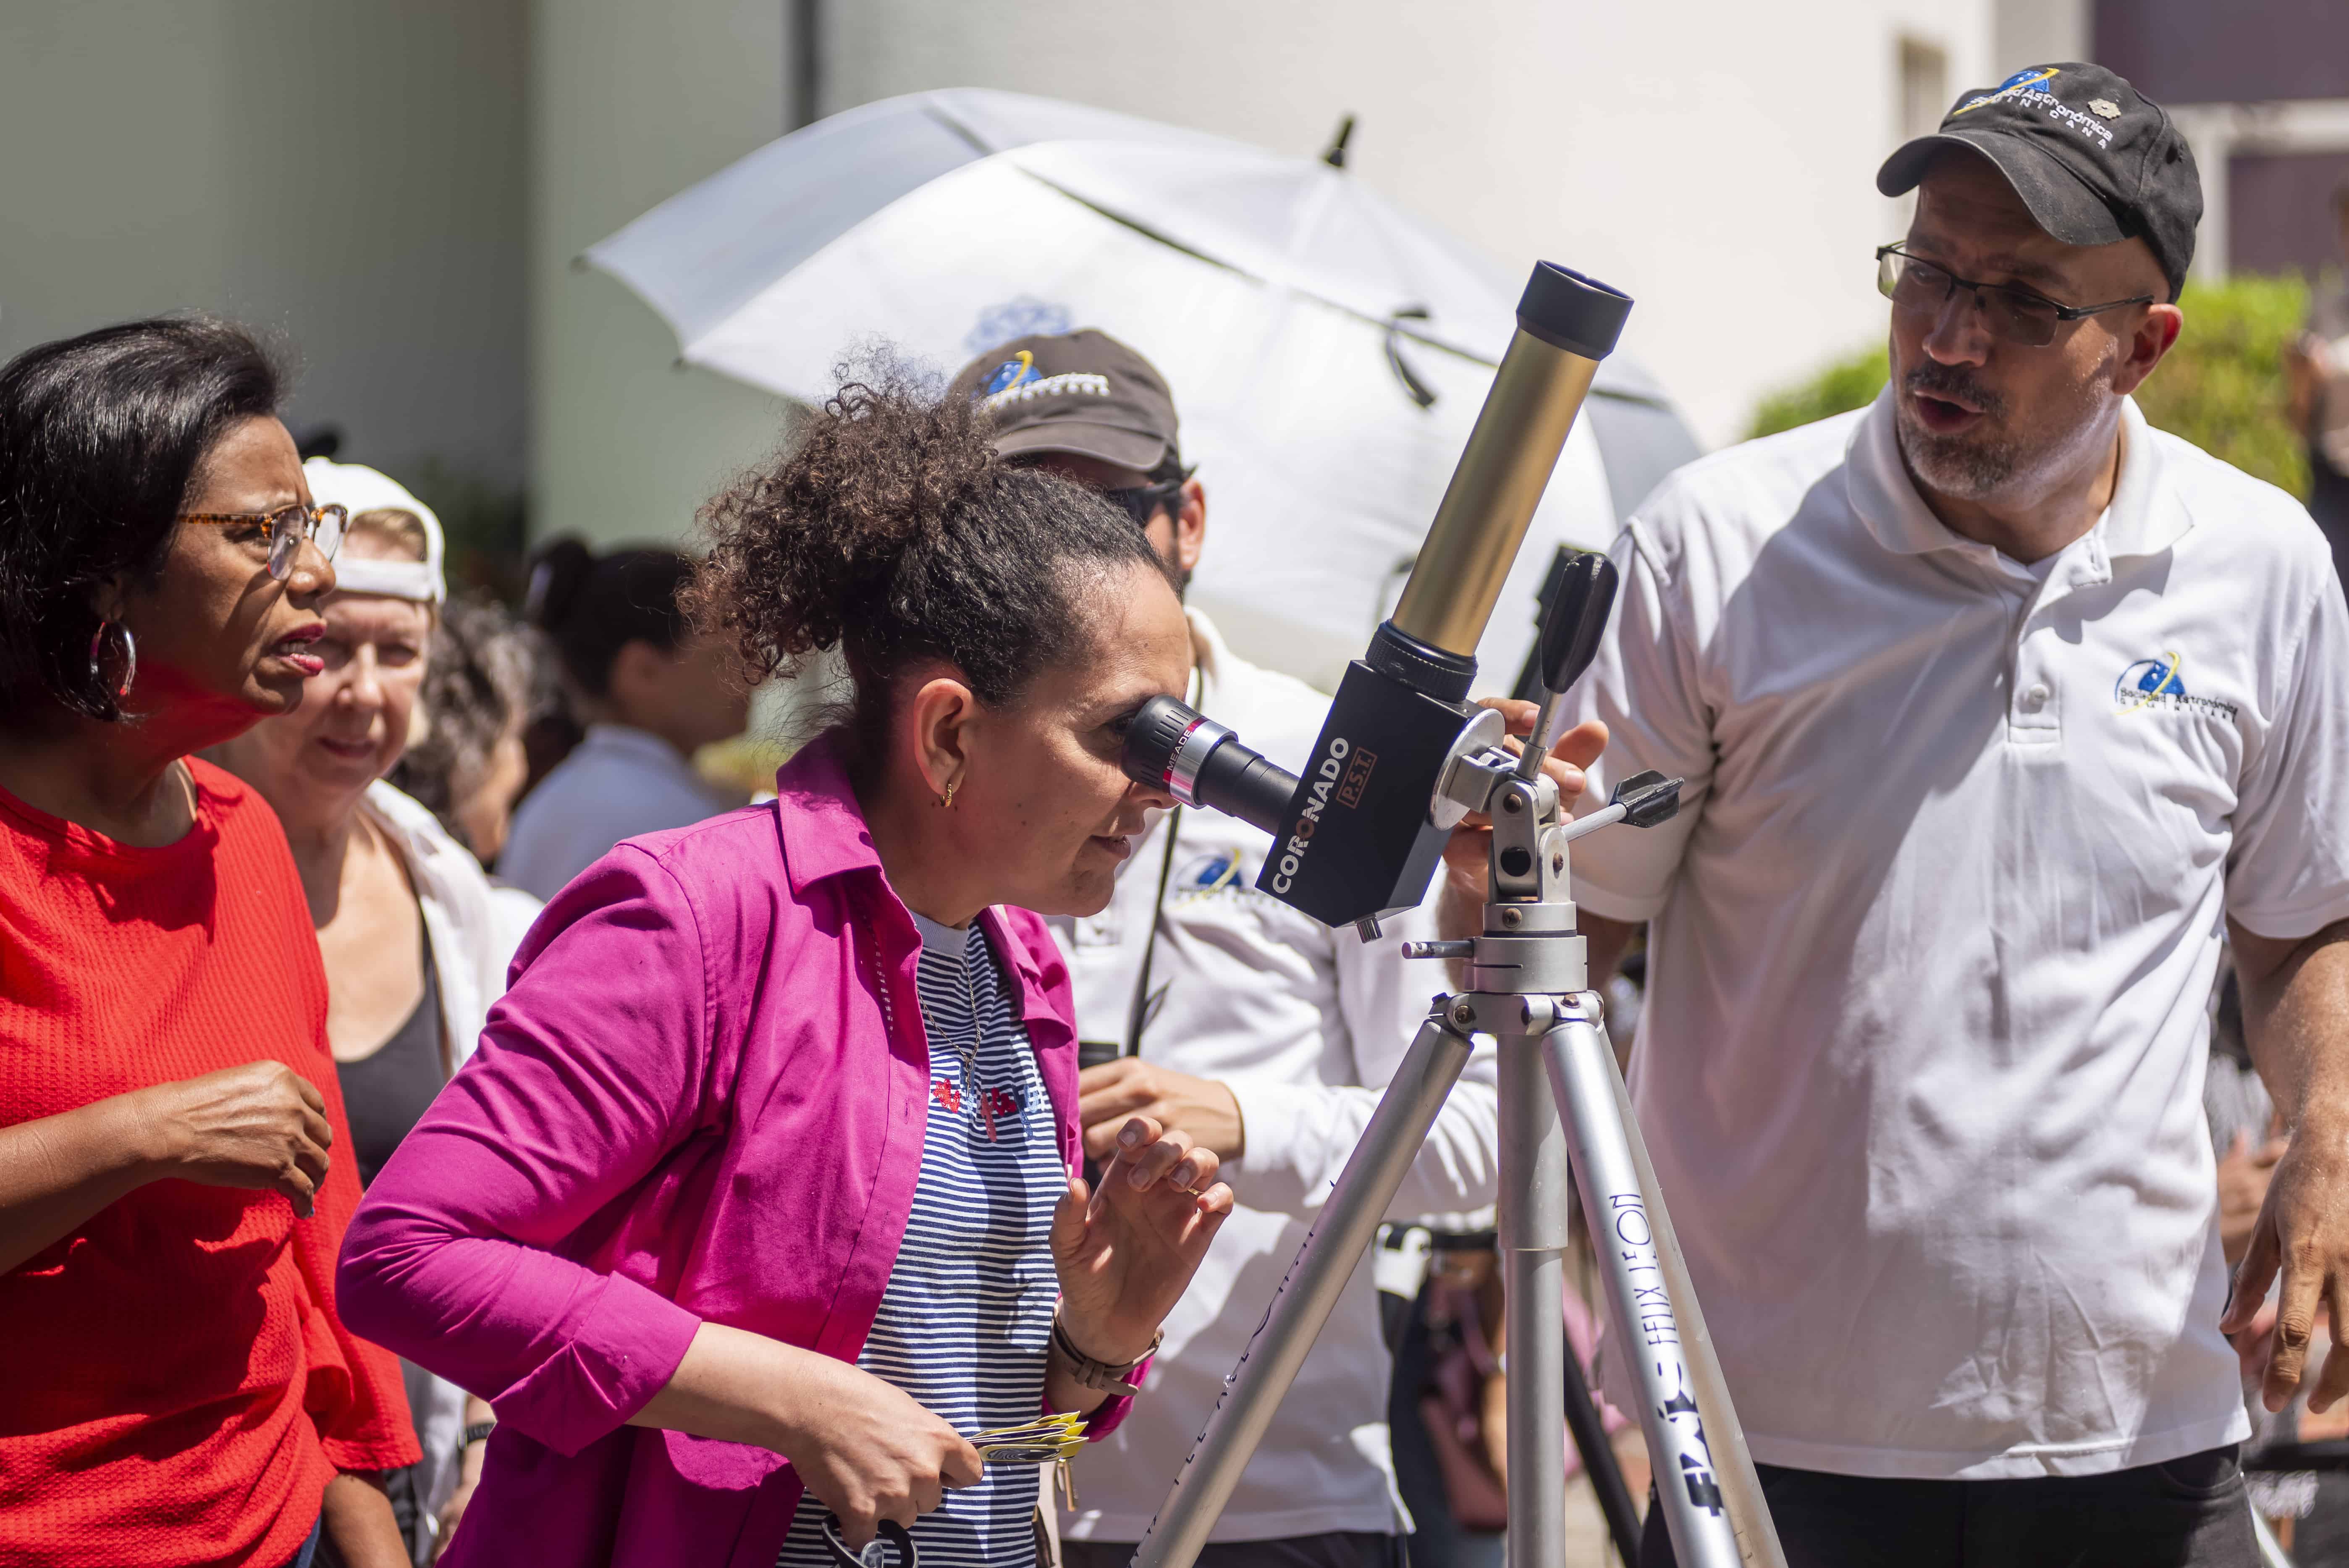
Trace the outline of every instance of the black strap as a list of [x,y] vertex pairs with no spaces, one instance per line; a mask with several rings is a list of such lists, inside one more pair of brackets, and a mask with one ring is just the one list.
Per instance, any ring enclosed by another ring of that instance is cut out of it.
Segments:
[[1154,996],[1149,989],[1155,945],[1163,923],[1164,904],[1184,808],[1178,804],[1171,809],[1166,823],[1167,836],[1144,950],[1129,1009],[1128,1028],[1121,1054],[1138,1057],[1142,1032],[1150,1021],[1163,994]]
[[[894,1549],[899,1558],[894,1568],[916,1568],[917,1553],[909,1532],[895,1521],[882,1520],[876,1523],[877,1537]],[[850,1550],[840,1534],[837,1519],[827,1515],[823,1523],[823,1532],[825,1544],[838,1568],[875,1568],[862,1555]]]

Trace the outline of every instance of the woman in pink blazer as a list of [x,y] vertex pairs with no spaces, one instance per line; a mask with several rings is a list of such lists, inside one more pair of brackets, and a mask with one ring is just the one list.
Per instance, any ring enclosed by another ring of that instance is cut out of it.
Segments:
[[524,943],[476,1054],[378,1176],[349,1231],[337,1284],[351,1327],[491,1400],[499,1421],[449,1563],[753,1568],[826,1561],[825,1524],[851,1549],[907,1526],[927,1568],[1033,1563],[1037,1469],[981,1461],[969,1435],[1050,1412],[1082,1412],[1094,1437],[1121,1418],[1158,1331],[1231,1204],[1211,1152],[1137,1116],[1095,1193],[1080,1177],[1069,980],[1039,913],[1098,912],[1147,809],[1173,805],[1119,772],[1124,722],[1149,697],[1185,691],[1190,641],[1174,584],[1123,510],[1076,484],[999,461],[968,407],[852,384],[807,429],[796,452],[711,504],[715,549],[697,593],[704,623],[730,632],[762,673],[837,647],[854,678],[854,702],[778,775],[776,802],[621,844],[555,896]]

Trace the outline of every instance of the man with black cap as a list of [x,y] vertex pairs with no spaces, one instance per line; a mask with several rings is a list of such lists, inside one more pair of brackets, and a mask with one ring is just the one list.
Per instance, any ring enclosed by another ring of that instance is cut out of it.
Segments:
[[[1635,1102],[1791,1564],[2247,1565],[2257,1562],[2235,1446],[2248,1432],[2229,1333],[2242,1336],[2272,1409],[2299,1387],[2318,1307],[2349,1308],[2349,627],[2323,539],[2293,499],[2148,426],[2130,398],[2174,343],[2201,199],[2192,155],[2166,112],[2106,69],[2058,62],[1961,96],[1936,132],[1898,149],[1878,175],[1883,194],[1919,193],[1909,234],[1876,258],[1890,316],[1890,384],[1871,408],[1702,459],[1660,487],[1614,547],[1625,581],[1613,628],[1578,702],[1613,732],[1598,775],[1658,768],[1688,780],[1674,823],[1577,843],[1574,894],[1601,974],[1637,922],[1650,922],[1650,993],[1634,1067]],[[2231,1293],[2214,1224],[2213,1155],[2199,1105],[2207,997],[2230,932],[2252,1055],[2295,1131]],[[2349,1392],[2349,1352],[2334,1351],[2315,1380],[2313,1408]],[[2281,1261],[2280,1322],[2252,1328]],[[1652,1513],[1647,1562],[1671,1560]]]
[[[1079,1106],[1089,1155],[1102,1157],[1126,1115],[1170,1116],[1217,1152],[1239,1201],[1166,1329],[1142,1397],[1120,1429],[1073,1462],[1074,1504],[1062,1517],[1070,1568],[1124,1568],[1424,1013],[1428,982],[1402,961],[1401,940],[1435,935],[1432,912],[1413,911],[1372,943],[1320,927],[1254,889],[1266,836],[1219,813],[1177,811],[1150,826],[1125,863],[1111,906],[1097,917],[1056,922],[1069,960],[1086,1059]],[[1402,1568],[1408,1515],[1397,1498],[1386,1422],[1389,1369],[1371,1268],[1365,1262],[1305,1363],[1200,1560],[1208,1568]],[[1206,492],[1182,463],[1174,404],[1162,376],[1133,349],[1095,330],[1018,339],[983,356],[957,376],[951,395],[971,395],[993,420],[999,451],[1094,485],[1124,506],[1177,575],[1187,582],[1206,540]],[[1397,1197],[1396,1215],[1460,1225],[1495,1196],[1496,1112],[1489,1050],[1474,1058]],[[1195,668],[1191,701],[1273,755],[1304,756],[1318,734],[1330,700],[1297,680],[1236,658],[1201,611],[1190,609]]]

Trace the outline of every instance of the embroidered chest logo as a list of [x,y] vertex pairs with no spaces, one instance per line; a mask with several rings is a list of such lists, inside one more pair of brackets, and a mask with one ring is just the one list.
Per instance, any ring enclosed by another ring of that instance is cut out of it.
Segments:
[[931,1099],[949,1113],[974,1121],[988,1142],[996,1141],[998,1122],[1016,1119],[1025,1111],[1025,1096],[1015,1091],[994,1085],[971,1090],[944,1078],[933,1081]]
[[2135,661],[2123,670],[2115,686],[2116,712],[2124,717],[2159,711],[2198,711],[2218,716],[2232,723],[2238,712],[2235,703],[2189,695],[2182,677],[2183,656],[2178,650],[2168,649],[2160,657]]
[[1254,891],[1248,884],[1245,864],[1237,851],[1217,850],[1185,862],[1171,879],[1171,890],[1176,900],[1188,901],[1216,896],[1236,896]]

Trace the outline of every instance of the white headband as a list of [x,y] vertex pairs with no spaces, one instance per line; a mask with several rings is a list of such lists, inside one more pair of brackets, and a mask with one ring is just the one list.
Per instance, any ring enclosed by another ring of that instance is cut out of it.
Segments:
[[443,568],[444,535],[436,514],[406,488],[373,468],[313,457],[303,465],[315,504],[339,504],[354,517],[369,511],[398,510],[417,517],[425,536],[425,559],[415,561],[339,556],[334,564],[338,591],[371,594],[436,605],[445,602],[447,592]]

